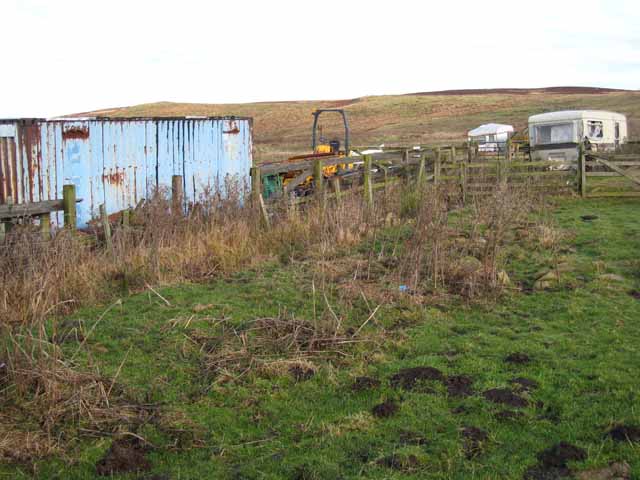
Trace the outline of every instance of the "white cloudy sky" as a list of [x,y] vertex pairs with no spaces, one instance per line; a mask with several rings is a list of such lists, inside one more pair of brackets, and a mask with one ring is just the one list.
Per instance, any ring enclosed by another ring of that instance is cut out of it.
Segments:
[[195,0],[2,0],[0,31],[0,116],[46,116],[163,100],[190,102],[219,103],[303,99],[334,99],[368,95],[464,88],[525,87],[580,85],[640,89],[640,3],[636,0],[570,0],[487,1],[329,0],[318,1],[290,0],[199,1]]

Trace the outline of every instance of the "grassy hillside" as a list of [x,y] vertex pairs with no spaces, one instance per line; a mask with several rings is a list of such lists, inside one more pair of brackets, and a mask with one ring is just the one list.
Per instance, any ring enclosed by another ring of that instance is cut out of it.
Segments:
[[[514,90],[462,91],[423,93],[395,96],[377,96],[335,101],[272,102],[222,105],[210,104],[193,104],[164,102],[90,112],[96,114],[121,117],[134,116],[233,115],[253,117],[257,161],[281,159],[292,153],[309,151],[311,134],[311,111],[316,108],[344,107],[349,114],[354,145],[433,143],[465,138],[466,131],[482,123],[493,122],[514,124],[518,129],[525,127],[528,116],[532,114],[563,109],[604,109],[625,113],[629,119],[631,136],[640,137],[640,91],[613,91],[583,88],[557,88],[534,90]],[[338,116],[325,118],[324,125],[327,136],[340,132]]]

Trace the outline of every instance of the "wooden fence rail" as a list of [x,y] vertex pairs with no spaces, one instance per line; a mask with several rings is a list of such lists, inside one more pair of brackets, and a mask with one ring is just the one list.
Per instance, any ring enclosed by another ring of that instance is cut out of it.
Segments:
[[82,199],[77,199],[75,185],[65,185],[63,188],[63,198],[59,199],[36,202],[14,204],[11,198],[4,204],[0,204],[0,241],[3,241],[6,235],[13,227],[15,219],[28,218],[38,218],[43,239],[50,239],[51,231],[51,213],[59,211],[63,211],[64,225],[68,228],[75,229],[77,220],[76,213],[76,203],[82,202]]

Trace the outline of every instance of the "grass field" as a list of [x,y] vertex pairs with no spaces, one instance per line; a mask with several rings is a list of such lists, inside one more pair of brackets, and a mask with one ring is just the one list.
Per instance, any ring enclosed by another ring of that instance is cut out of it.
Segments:
[[[148,406],[150,413],[143,422],[123,427],[121,438],[87,432],[71,446],[67,460],[54,456],[32,467],[0,464],[0,478],[47,478],[88,479],[110,470],[134,470],[113,478],[197,479],[202,478],[254,479],[425,478],[444,479],[489,478],[556,478],[574,471],[606,466],[613,461],[628,461],[637,478],[640,467],[640,432],[627,429],[627,437],[607,434],[612,428],[640,426],[637,344],[640,340],[640,226],[637,215],[640,202],[633,200],[582,201],[558,199],[550,218],[562,233],[560,248],[554,253],[530,238],[511,235],[505,264],[513,286],[499,298],[468,302],[454,295],[425,299],[409,291],[402,294],[386,274],[384,262],[373,262],[365,279],[353,268],[372,251],[370,243],[334,252],[320,263],[312,251],[283,263],[276,261],[207,283],[168,287],[123,298],[122,303],[85,308],[58,323],[61,346],[74,353],[79,332],[88,348],[80,353],[79,364],[97,366],[105,376],[114,378],[131,403]],[[321,326],[338,320],[345,344],[319,343],[314,356],[290,358],[280,354],[287,345],[263,345],[248,364],[229,360],[247,357],[230,355],[222,367],[216,351],[245,352],[252,349],[251,336],[242,336],[257,325],[290,339],[291,331],[271,319]],[[558,281],[542,291],[533,287],[539,272],[556,268],[563,264]],[[573,446],[564,457],[555,450],[539,455],[562,441]],[[375,240],[381,245],[399,233],[391,228]]]
[[[329,101],[271,102],[221,105],[207,104],[191,104],[164,102],[103,110],[89,113],[119,117],[140,116],[225,115],[250,116],[254,118],[254,137],[256,158],[259,162],[281,160],[292,154],[310,151],[312,118],[311,113],[314,108],[343,108],[348,112],[352,131],[352,143],[358,145],[438,143],[465,140],[467,131],[484,123],[492,122],[513,124],[518,129],[524,128],[530,115],[547,111],[567,109],[606,109],[628,115],[630,137],[640,137],[640,91],[619,91],[605,92],[589,89],[565,88],[556,90],[545,89],[516,92],[512,90],[445,94],[422,94],[362,97],[357,99]],[[326,116],[322,123],[326,137],[342,136],[338,117]]]

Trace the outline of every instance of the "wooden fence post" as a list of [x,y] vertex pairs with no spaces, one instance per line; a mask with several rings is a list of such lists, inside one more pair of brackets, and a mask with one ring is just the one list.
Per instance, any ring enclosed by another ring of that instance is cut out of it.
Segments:
[[101,223],[102,223],[106,246],[110,251],[112,248],[111,231],[109,219],[107,213],[105,204],[101,204],[99,208],[101,219]]
[[130,224],[131,210],[132,209],[128,208],[122,211],[122,226],[125,228],[129,227]]
[[172,203],[173,211],[174,215],[183,215],[183,202],[184,198],[183,179],[182,175],[172,175]]
[[49,240],[51,237],[51,228],[50,213],[40,215],[40,227],[41,233],[43,240]]
[[254,208],[258,208],[260,205],[260,199],[262,192],[262,185],[260,169],[259,167],[253,167],[250,169],[251,183],[251,194],[252,204]]
[[508,138],[505,144],[505,159],[507,163],[512,161],[512,151],[511,146],[512,148],[511,140],[512,139]]
[[[1,222],[0,225],[0,241],[4,241],[7,235],[11,230],[13,228],[13,224],[10,220],[6,222]],[[8,196],[6,199],[6,203],[7,205],[11,205],[13,204],[13,200],[12,196]]]
[[441,151],[439,147],[437,147],[435,151],[434,168],[434,184],[437,184],[436,185],[440,182],[441,164]]
[[336,175],[334,175],[331,179],[336,200],[336,204],[340,207],[342,206],[342,201],[341,184],[340,177]]
[[455,164],[456,158],[456,148],[453,144],[451,147],[451,161],[454,165]]
[[64,226],[72,230],[75,230],[77,221],[76,204],[76,193],[75,184],[63,185],[63,210]]
[[583,146],[581,143],[578,148],[578,176],[579,174],[578,183],[581,197],[585,198],[586,194],[587,183],[586,176],[586,160]]
[[404,149],[402,153],[402,163],[407,164],[409,161],[409,151],[408,149]]
[[419,170],[418,168],[417,184],[419,188],[422,188],[424,182],[426,165],[426,156],[423,152],[420,157]]
[[466,204],[467,177],[467,165],[465,162],[461,162],[460,167],[460,182],[462,201],[463,205]]
[[323,163],[323,159],[316,159],[314,162],[313,178],[314,180],[314,195],[318,200],[322,200],[324,197],[324,184]]
[[365,201],[370,207],[373,206],[373,193],[371,173],[372,163],[372,157],[369,155],[363,155],[364,163],[364,193]]
[[469,141],[467,145],[468,145],[467,152],[467,162],[470,163],[473,161],[473,147],[474,149],[472,142]]

